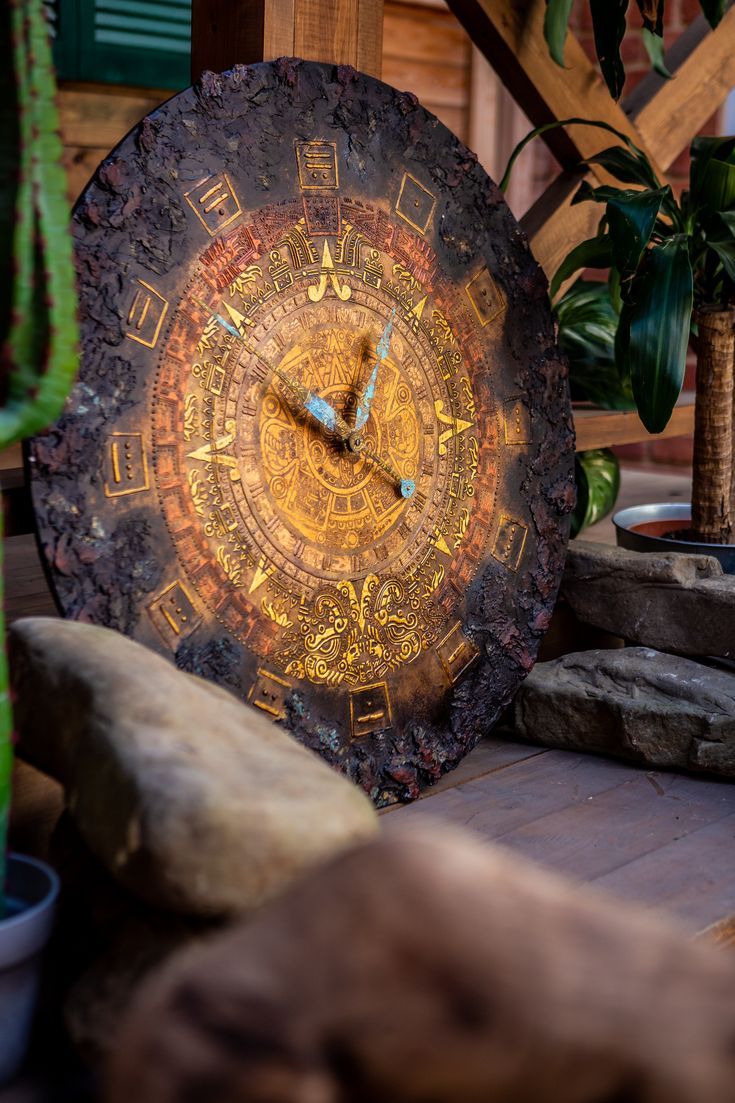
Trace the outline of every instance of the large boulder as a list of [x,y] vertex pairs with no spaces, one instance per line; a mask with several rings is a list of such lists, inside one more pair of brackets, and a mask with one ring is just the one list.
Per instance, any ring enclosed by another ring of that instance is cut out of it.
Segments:
[[537,664],[520,689],[513,706],[514,731],[522,737],[552,747],[609,754],[659,768],[678,768],[735,777],[735,675],[683,658],[640,647],[617,650],[594,650],[570,654],[548,662]]
[[724,574],[720,563],[711,556],[673,553],[642,553],[576,539],[570,543],[561,592],[580,620],[633,643],[686,655],[735,657],[735,576]]
[[732,1103],[735,1098],[735,958],[707,945],[694,943],[656,918],[578,889],[509,853],[479,843],[443,826],[393,832],[339,857],[244,924],[173,957],[137,994],[122,1026],[108,1076],[107,1103],[330,1103],[383,1100],[393,1103],[487,1103],[492,1100],[520,1103]]
[[86,844],[120,883],[152,905],[188,915],[221,916],[246,914],[281,891],[292,878],[341,849],[375,833],[378,818],[364,794],[289,735],[224,690],[177,670],[165,659],[111,630],[47,617],[16,621],[10,632],[10,657],[20,751],[36,766],[62,783],[73,818]]

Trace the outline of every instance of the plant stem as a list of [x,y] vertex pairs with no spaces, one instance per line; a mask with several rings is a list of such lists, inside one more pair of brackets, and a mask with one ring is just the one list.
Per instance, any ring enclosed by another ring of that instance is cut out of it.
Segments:
[[695,540],[707,543],[732,543],[733,514],[731,510],[733,443],[733,371],[735,360],[735,310],[700,309],[697,316],[699,332],[697,365],[692,500],[692,528]]

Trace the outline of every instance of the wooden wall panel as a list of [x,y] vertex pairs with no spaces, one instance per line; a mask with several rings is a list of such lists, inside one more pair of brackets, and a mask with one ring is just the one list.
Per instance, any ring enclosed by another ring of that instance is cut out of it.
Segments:
[[[384,6],[382,78],[399,89],[413,92],[429,110],[466,142],[469,138],[469,118],[471,79],[471,46],[463,29],[445,5],[434,3],[407,3],[400,0],[387,0]],[[64,155],[69,181],[69,198],[73,203],[99,162],[143,115],[154,108],[171,93],[133,89],[101,84],[64,84],[59,96]],[[310,34],[307,8],[299,3],[297,22],[303,46]]]

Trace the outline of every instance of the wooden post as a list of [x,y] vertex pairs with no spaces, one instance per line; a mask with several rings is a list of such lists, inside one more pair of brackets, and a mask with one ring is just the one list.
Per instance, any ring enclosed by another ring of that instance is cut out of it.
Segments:
[[204,69],[222,71],[240,63],[250,63],[287,56],[354,66],[376,77],[381,76],[383,0],[192,0],[192,81],[197,80]]

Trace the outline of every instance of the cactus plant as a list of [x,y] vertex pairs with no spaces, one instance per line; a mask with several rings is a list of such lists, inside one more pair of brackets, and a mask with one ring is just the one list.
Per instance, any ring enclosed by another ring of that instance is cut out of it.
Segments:
[[[78,336],[74,271],[62,154],[49,33],[41,0],[9,0],[0,11],[0,449],[39,431],[58,417],[76,372]],[[2,516],[0,512],[0,915],[12,760],[12,711],[8,688],[2,573]]]

